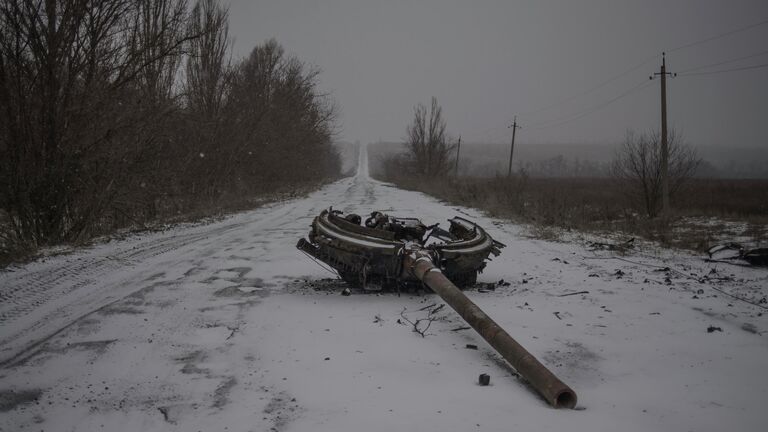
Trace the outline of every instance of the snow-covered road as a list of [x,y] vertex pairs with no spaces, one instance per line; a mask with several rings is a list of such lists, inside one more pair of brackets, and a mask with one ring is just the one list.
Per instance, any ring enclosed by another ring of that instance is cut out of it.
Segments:
[[[332,184],[304,198],[274,204],[209,224],[189,225],[112,242],[0,272],[0,431],[64,431],[198,431],[414,431],[671,430],[680,431],[765,430],[763,398],[768,392],[768,310],[727,297],[723,291],[759,301],[768,294],[768,271],[703,262],[700,257],[676,253],[644,244],[625,256],[590,251],[578,235],[569,235],[567,243],[530,239],[525,228],[485,217],[475,210],[449,206],[418,193],[404,191],[370,179],[364,162],[355,176]],[[401,312],[414,319],[426,314],[418,309],[440,301],[439,297],[357,293],[347,297],[338,294],[343,285],[294,248],[316,214],[330,206],[363,214],[375,210],[420,217],[429,224],[460,214],[471,217],[507,246],[479,278],[484,282],[509,281],[493,290],[470,290],[466,294],[579,394],[578,410],[553,410],[517,378],[473,330],[455,330],[464,324],[451,310],[432,325],[425,339],[398,322]],[[476,385],[479,373],[491,374],[491,387]],[[560,296],[580,290],[587,294]]]

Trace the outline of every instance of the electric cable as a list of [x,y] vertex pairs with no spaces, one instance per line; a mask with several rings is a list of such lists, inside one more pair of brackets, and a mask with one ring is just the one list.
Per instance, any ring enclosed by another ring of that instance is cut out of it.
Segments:
[[558,102],[556,102],[541,108],[519,114],[520,117],[522,117],[548,110],[554,107],[568,102],[591,93],[609,84],[644,66],[651,61],[656,59],[660,56],[657,54],[618,74],[583,92],[575,94]]
[[679,46],[666,51],[668,53],[670,53],[702,44],[725,37],[738,33],[749,30],[753,28],[768,24],[768,19],[763,19],[762,21],[739,28],[714,36],[709,37],[696,41]]
[[528,130],[541,130],[559,126],[578,120],[589,115],[635,92],[653,84],[649,81],[643,81],[621,94],[609,100],[595,106],[585,111],[579,113],[575,113],[551,122],[543,123],[529,127]]
[[678,72],[678,74],[685,74],[691,72],[709,68],[711,67],[718,66],[739,61],[748,59],[768,54],[768,50],[742,57],[741,57],[710,64],[691,68],[683,70]]
[[707,72],[701,72],[681,73],[677,75],[684,76],[696,76],[709,75],[740,71],[750,70],[768,67],[768,63],[764,63],[762,64],[754,65],[735,68],[713,71]]

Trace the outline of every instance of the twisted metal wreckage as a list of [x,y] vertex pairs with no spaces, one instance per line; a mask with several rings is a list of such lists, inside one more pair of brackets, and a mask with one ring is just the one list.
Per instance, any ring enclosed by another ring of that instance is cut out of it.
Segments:
[[297,248],[336,270],[341,278],[351,285],[371,289],[396,289],[426,286],[436,293],[470,325],[536,389],[555,408],[574,408],[577,401],[576,393],[560,380],[469,299],[458,287],[472,286],[490,255],[498,256],[505,245],[495,240],[483,229],[467,219],[456,217],[449,220],[449,230],[443,230],[438,225],[426,226],[417,218],[396,218],[380,212],[373,212],[363,225],[361,215],[347,214],[331,209],[322,211],[314,220],[307,240],[303,238],[298,241]]

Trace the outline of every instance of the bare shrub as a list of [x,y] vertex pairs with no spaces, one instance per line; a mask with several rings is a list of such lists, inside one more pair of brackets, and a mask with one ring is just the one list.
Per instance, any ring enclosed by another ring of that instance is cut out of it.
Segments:
[[[628,131],[624,143],[613,159],[612,172],[613,177],[627,186],[626,193],[632,202],[639,203],[648,217],[652,218],[658,215],[661,208],[662,190],[662,158],[660,134],[656,132],[648,134],[637,134],[632,131]],[[694,148],[686,144],[679,135],[672,131],[668,140],[668,146],[669,156],[668,160],[669,192],[671,198],[678,194],[685,183],[692,178],[701,162]]]

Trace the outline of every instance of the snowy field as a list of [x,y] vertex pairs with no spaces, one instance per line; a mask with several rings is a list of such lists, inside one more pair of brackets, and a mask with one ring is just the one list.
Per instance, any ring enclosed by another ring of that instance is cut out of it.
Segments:
[[[280,203],[204,225],[191,225],[111,242],[0,272],[0,431],[548,431],[766,431],[764,398],[768,392],[768,306],[768,271],[706,261],[642,243],[625,255],[593,250],[578,236],[567,242],[551,242],[528,238],[526,228],[491,219],[474,210],[447,206],[431,198],[371,180],[364,162],[355,177],[338,181],[304,198]],[[365,294],[339,295],[343,284],[294,248],[298,239],[306,234],[312,218],[328,206],[364,214],[377,209],[404,216],[420,216],[428,225],[461,214],[476,221],[507,246],[480,277],[485,289],[468,290],[466,294],[575,391],[580,399],[576,410],[554,410],[520,380],[473,330],[456,330],[465,324],[448,309],[423,338],[398,322],[403,311],[411,320],[425,316],[424,307],[441,301],[434,295]],[[491,375],[490,387],[476,384],[480,373]],[[751,300],[756,306],[727,296],[727,292]],[[510,283],[490,288],[501,279]]]

